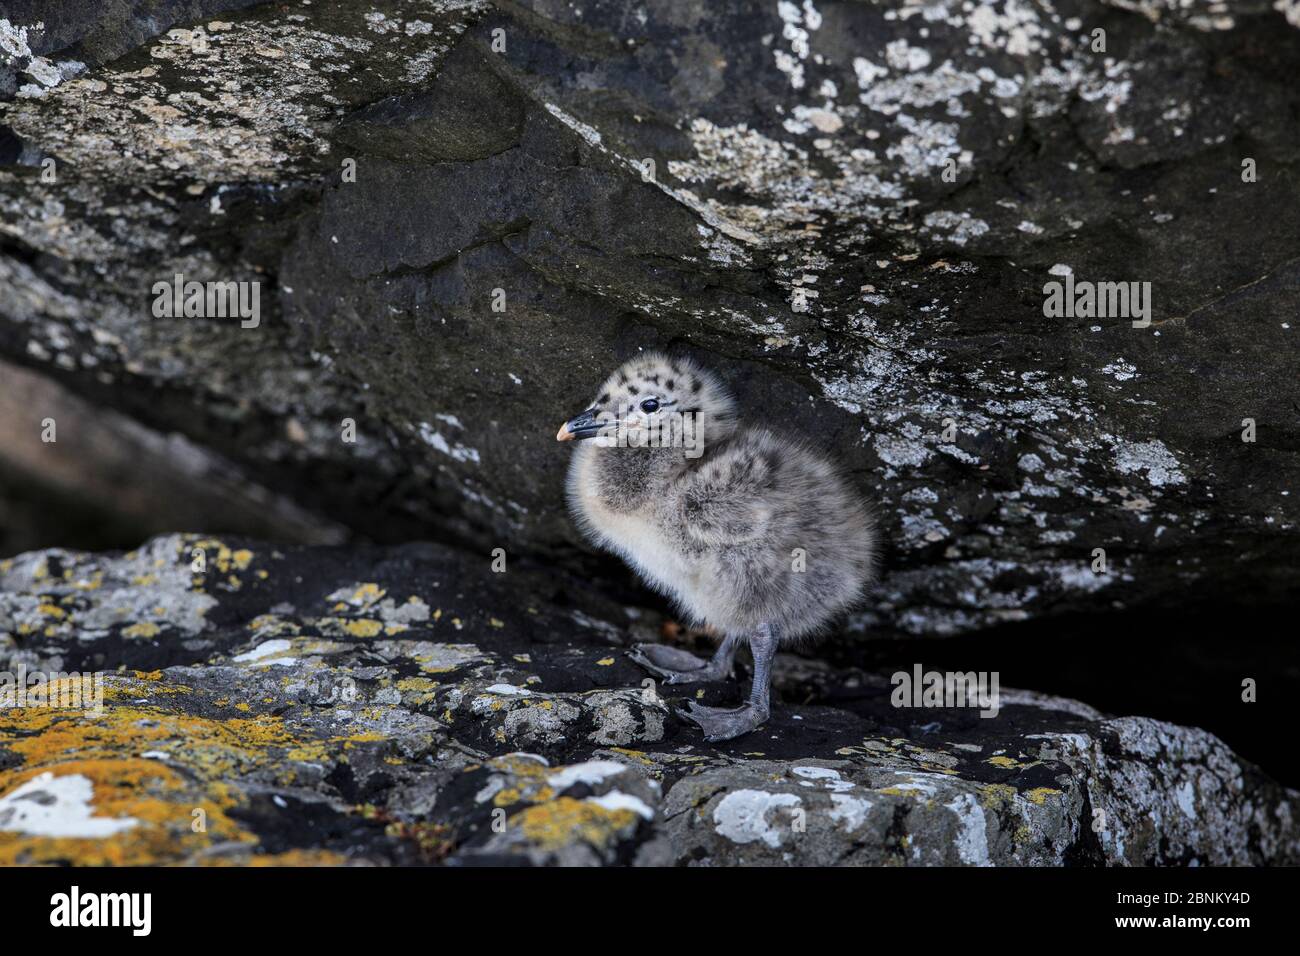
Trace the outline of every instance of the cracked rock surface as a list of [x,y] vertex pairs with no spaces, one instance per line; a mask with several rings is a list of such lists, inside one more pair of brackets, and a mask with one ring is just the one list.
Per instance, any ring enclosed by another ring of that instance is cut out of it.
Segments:
[[[35,551],[0,563],[0,653],[28,670],[62,674],[0,722],[0,863],[628,864],[1295,864],[1300,858],[1297,792],[1279,786],[1207,732],[1138,717],[1110,717],[1076,701],[1005,689],[995,718],[968,708],[896,709],[886,677],[778,657],[777,704],[768,726],[726,745],[708,745],[674,711],[694,689],[655,688],[627,658],[628,644],[654,635],[654,622],[584,592],[557,575],[523,567],[498,573],[435,544],[386,549],[286,547],[174,534],[124,554]],[[99,711],[73,708],[74,674],[106,672]],[[735,703],[743,689],[734,681],[699,692],[709,703]]]
[[[1295,394],[1300,179],[1296,173],[1300,16],[1292,3],[1020,3],[639,3],[463,2],[121,3],[111,18],[90,3],[9,5],[2,50],[12,87],[0,103],[0,353],[161,432],[179,432],[265,488],[371,539],[449,538],[600,571],[560,510],[564,461],[550,437],[615,362],[641,347],[689,349],[731,379],[746,409],[832,448],[879,506],[890,547],[881,596],[852,630],[889,635],[951,635],[1068,610],[1177,604],[1186,595],[1275,598],[1295,588],[1299,411]],[[263,316],[256,330],[228,320],[152,318],[148,289],[178,273],[200,281],[260,281]],[[1123,318],[1045,318],[1043,285],[1065,279],[1152,282],[1150,328]],[[342,420],[355,423],[356,442],[340,441]]]

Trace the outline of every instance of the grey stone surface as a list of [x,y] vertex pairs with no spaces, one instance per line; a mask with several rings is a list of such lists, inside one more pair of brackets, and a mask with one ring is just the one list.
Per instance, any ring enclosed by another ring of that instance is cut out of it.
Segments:
[[[1297,792],[1279,786],[1207,732],[1139,717],[1110,717],[1076,701],[1005,689],[995,718],[957,707],[909,711],[892,707],[887,676],[778,657],[776,690],[786,695],[766,727],[727,744],[709,745],[675,711],[696,689],[648,685],[626,653],[631,643],[653,636],[655,621],[595,597],[573,601],[572,582],[527,566],[497,573],[446,548],[278,548],[250,542],[167,535],[125,555],[38,551],[0,562],[0,659],[42,674],[105,673],[103,710],[93,713],[52,698],[5,711],[0,722],[0,862],[526,863],[580,865],[886,864],[893,865],[1190,865],[1295,864],[1300,858]],[[54,824],[5,814],[32,793],[43,794],[55,821],[116,827],[106,835],[54,836]],[[710,704],[738,700],[744,689],[734,681],[697,692]],[[190,828],[196,810],[204,811],[206,831]]]

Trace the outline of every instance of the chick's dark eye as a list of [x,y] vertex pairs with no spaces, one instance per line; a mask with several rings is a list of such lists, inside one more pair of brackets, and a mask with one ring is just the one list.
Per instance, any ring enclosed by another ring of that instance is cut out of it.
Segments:
[[660,406],[660,404],[658,400],[654,398],[647,398],[640,403],[641,410],[646,413],[652,413],[658,410]]

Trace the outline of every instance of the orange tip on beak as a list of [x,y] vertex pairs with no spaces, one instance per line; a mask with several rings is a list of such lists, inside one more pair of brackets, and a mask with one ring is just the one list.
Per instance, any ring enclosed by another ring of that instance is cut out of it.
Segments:
[[567,422],[561,427],[557,433],[556,438],[557,441],[570,441],[574,439],[574,434],[569,430]]

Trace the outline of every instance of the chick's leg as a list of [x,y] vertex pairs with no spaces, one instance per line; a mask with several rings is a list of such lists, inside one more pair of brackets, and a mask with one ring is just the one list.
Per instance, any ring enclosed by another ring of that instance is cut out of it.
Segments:
[[709,682],[724,680],[732,674],[737,638],[729,636],[724,639],[711,659],[707,662],[685,650],[661,644],[639,644],[629,654],[632,660],[652,673],[658,675],[666,684],[675,684]]
[[709,742],[729,740],[756,729],[766,721],[770,714],[770,691],[771,667],[778,642],[770,626],[762,623],[750,636],[749,641],[754,663],[753,682],[748,702],[740,708],[728,709],[708,707],[691,702],[682,713],[702,728]]

